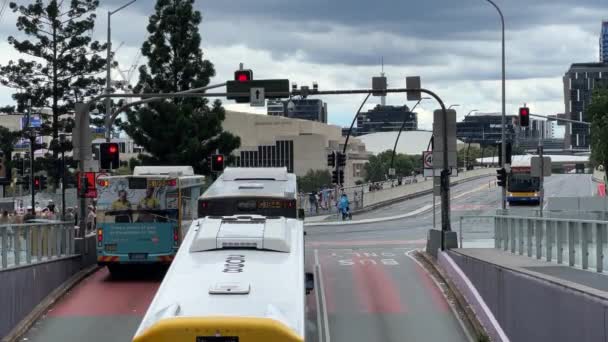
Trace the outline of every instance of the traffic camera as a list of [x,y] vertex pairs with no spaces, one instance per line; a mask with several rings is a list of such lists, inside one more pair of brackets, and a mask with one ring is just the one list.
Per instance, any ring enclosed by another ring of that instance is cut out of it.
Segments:
[[211,171],[214,172],[222,172],[224,169],[225,163],[225,159],[224,155],[218,154],[213,154],[211,160]]
[[527,127],[529,126],[530,116],[530,112],[528,107],[522,107],[520,108],[519,109],[519,121],[520,127]]
[[501,169],[496,170],[497,174],[497,185],[501,187],[505,187],[507,182],[507,173],[505,168],[501,168]]
[[120,164],[119,159],[119,148],[118,143],[100,143],[100,168],[103,170],[109,170],[119,168]]

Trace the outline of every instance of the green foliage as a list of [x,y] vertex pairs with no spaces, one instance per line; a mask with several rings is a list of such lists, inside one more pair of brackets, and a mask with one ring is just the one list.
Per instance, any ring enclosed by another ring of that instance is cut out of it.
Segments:
[[41,134],[53,136],[50,146],[55,158],[61,150],[58,138],[60,131],[71,131],[74,122],[59,119],[60,115],[65,114],[72,110],[76,101],[82,101],[84,97],[94,96],[102,90],[104,79],[99,77],[99,72],[103,70],[106,60],[100,57],[99,53],[107,47],[92,39],[91,33],[94,27],[95,15],[99,0],[73,0],[68,2],[56,1],[31,0],[29,5],[10,3],[10,8],[19,15],[16,25],[23,35],[24,39],[9,36],[8,41],[18,53],[30,56],[29,60],[20,59],[16,61],[10,60],[7,65],[0,67],[0,84],[17,90],[13,97],[17,102],[17,110],[24,113],[29,99],[34,108],[52,108],[51,119],[47,118]]
[[608,170],[608,89],[604,88],[595,89],[593,93],[591,103],[587,108],[587,116],[591,121],[591,157],[594,163],[604,166],[604,170]]
[[[217,150],[221,153],[227,155],[240,146],[240,138],[222,130],[222,122],[226,116],[220,101],[216,101],[210,106],[205,98],[177,98],[169,100],[154,102],[127,113],[128,120],[120,126],[133,138],[135,143],[143,147],[146,152],[138,157],[144,165],[192,165],[198,174],[210,174],[209,164],[206,158]],[[193,9],[194,0],[158,0],[155,7],[155,13],[150,17],[148,27],[149,37],[142,47],[142,55],[148,59],[148,65],[140,67],[140,78],[134,92],[177,92],[208,85],[210,78],[216,74],[212,63],[203,59],[203,54],[200,48],[201,39],[198,29],[201,19],[201,13]]]
[[8,128],[0,126],[0,151],[6,156],[7,164],[6,166],[9,170],[12,166],[10,159],[9,161],[11,155],[14,148],[14,144],[15,144],[19,136],[19,132],[11,132]]
[[[481,150],[474,146],[467,146],[457,152],[457,159],[458,167],[472,166],[476,164],[476,159],[481,158]],[[466,156],[468,151],[468,157]]]
[[[366,182],[373,182],[382,181],[387,179],[388,173],[390,167],[392,155],[392,150],[388,150],[375,156],[371,156],[368,163],[365,166],[365,178]],[[415,155],[395,154],[394,167],[396,170],[396,177],[410,176],[414,170],[421,167],[421,155]]]
[[331,173],[327,170],[314,170],[310,169],[305,176],[297,177],[298,190],[308,193],[309,192],[317,191],[325,186],[331,186]]

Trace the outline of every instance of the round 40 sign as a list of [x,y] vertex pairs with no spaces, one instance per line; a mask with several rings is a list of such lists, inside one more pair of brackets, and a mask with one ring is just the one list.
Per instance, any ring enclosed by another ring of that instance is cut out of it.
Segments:
[[423,151],[423,158],[424,168],[429,168],[429,169],[433,167],[432,156],[432,151]]

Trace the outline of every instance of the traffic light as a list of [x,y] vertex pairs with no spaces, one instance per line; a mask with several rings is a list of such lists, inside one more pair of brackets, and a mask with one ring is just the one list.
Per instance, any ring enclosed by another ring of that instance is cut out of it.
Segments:
[[42,175],[40,176],[39,177],[39,182],[40,184],[39,189],[42,190],[46,190],[47,188],[47,177]]
[[507,178],[507,173],[505,169],[503,168],[496,170],[497,174],[497,185],[501,187],[505,187],[506,186]]
[[245,69],[243,70],[239,70],[235,71],[234,76],[234,80],[238,82],[248,82],[252,80],[253,80],[253,73],[251,69]]
[[218,154],[213,154],[211,160],[211,171],[214,172],[222,172],[224,169],[225,159],[224,155]]
[[108,170],[115,169],[120,167],[119,156],[119,148],[118,143],[100,143],[100,168],[103,170]]
[[41,181],[39,176],[34,176],[34,189],[36,190],[40,190]]
[[332,183],[335,184],[344,184],[344,171],[342,170],[333,170],[332,173]]
[[[505,164],[511,164],[512,162],[512,143],[510,142],[506,142],[506,160]],[[502,160],[502,144],[497,145],[498,148],[498,152],[499,164],[497,165],[501,166],[503,165]]]
[[23,189],[27,191],[28,189],[29,191],[31,180],[29,175],[25,175],[24,177],[23,175],[22,181]]
[[327,160],[328,166],[333,167],[335,167],[336,163],[336,156],[335,152],[331,152],[331,153],[327,155]]
[[340,152],[338,152],[337,155],[337,165],[340,167],[344,167],[346,163],[346,155]]
[[528,127],[530,119],[529,120],[530,114],[530,112],[528,107],[523,107],[519,108],[519,121],[520,127]]

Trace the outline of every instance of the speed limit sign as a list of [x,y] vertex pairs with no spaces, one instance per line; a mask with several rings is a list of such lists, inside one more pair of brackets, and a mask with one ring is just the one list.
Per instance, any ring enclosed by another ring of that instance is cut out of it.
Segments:
[[432,169],[433,167],[433,160],[432,162],[433,156],[432,151],[423,151],[423,162],[424,168]]

